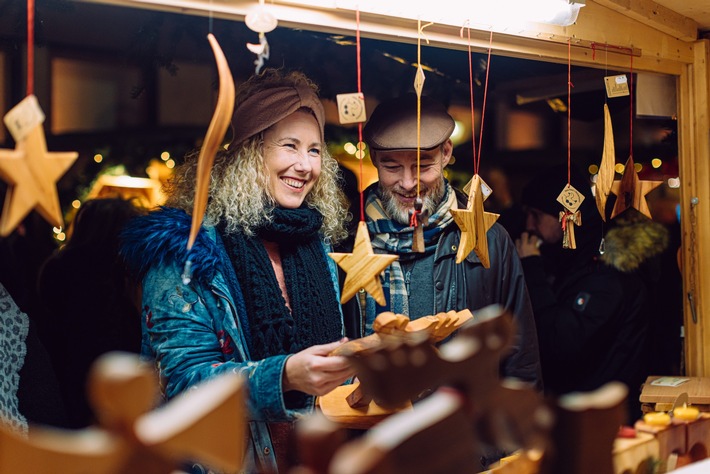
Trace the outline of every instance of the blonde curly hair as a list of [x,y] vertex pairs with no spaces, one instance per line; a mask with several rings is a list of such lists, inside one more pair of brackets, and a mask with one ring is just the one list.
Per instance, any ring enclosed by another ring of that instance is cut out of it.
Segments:
[[[257,227],[272,219],[272,211],[277,204],[269,189],[263,151],[263,131],[238,144],[231,144],[228,150],[220,149],[216,155],[211,173],[208,201],[204,221],[208,225],[214,225],[223,220],[226,224],[227,231],[240,231],[252,237]],[[348,213],[346,199],[342,189],[342,177],[337,161],[324,149],[321,154],[321,173],[312,190],[305,198],[305,203],[311,208],[318,210],[323,216],[322,234],[327,243],[335,244],[347,237],[346,224],[351,217]],[[199,150],[187,154],[184,162],[176,168],[172,177],[166,186],[167,206],[178,207],[191,214],[193,206]],[[300,84],[309,86],[317,93],[318,87],[302,73],[294,71],[286,73],[270,67],[258,75],[252,77],[239,87],[235,101],[236,107],[252,94],[265,89]],[[241,121],[249,117],[239,117]]]

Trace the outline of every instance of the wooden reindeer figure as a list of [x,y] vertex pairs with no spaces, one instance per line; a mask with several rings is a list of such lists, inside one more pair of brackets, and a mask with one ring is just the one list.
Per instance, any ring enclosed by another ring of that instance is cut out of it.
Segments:
[[[338,347],[331,355],[353,356],[361,352],[375,349],[381,345],[384,339],[402,339],[415,334],[433,344],[440,342],[448,337],[474,316],[468,309],[461,311],[452,311],[427,316],[411,321],[404,315],[387,312],[378,315],[373,324],[374,333],[368,336],[350,341]],[[402,409],[408,409],[411,405],[408,400],[402,406],[386,409],[372,402],[372,397],[364,384],[357,383],[339,387],[328,394],[319,398],[319,405],[324,414],[330,419],[350,428],[367,429],[393,413]]]
[[[356,440],[322,454],[329,461],[311,459],[301,472],[376,473],[426,473],[477,472],[481,467],[481,441],[511,450],[523,447],[543,448],[553,415],[533,388],[510,382],[501,383],[497,375],[500,358],[510,346],[515,331],[511,315],[497,306],[491,306],[476,314],[476,321],[467,322],[452,340],[441,345],[438,352],[421,333],[413,333],[402,338],[385,338],[379,348],[359,352],[351,356],[359,377],[378,403],[385,407],[397,406],[408,400],[415,399],[424,391],[433,390],[433,394],[414,404],[413,410],[399,412],[382,421]],[[320,424],[320,434],[329,432],[329,427]]]

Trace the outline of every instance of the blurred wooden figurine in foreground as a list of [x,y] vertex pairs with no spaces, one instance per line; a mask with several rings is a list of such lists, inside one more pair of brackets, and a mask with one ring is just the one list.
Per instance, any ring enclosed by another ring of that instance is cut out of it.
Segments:
[[33,427],[29,438],[23,438],[5,429],[0,429],[0,472],[36,474],[64,473],[121,474],[127,473],[165,474],[174,472],[187,460],[196,460],[225,472],[236,472],[242,466],[245,437],[245,386],[241,376],[231,373],[213,379],[174,399],[159,410],[150,411],[158,399],[158,384],[153,369],[140,362],[137,356],[124,353],[109,353],[96,360],[89,378],[89,396],[100,422],[99,426],[76,431],[39,427]]
[[[399,340],[407,340],[413,337],[417,340],[426,340],[433,345],[447,338],[473,317],[472,313],[467,309],[459,312],[453,311],[427,316],[411,321],[407,316],[390,312],[380,313],[373,323],[374,334],[350,341],[332,351],[331,355],[354,356],[361,352],[373,350],[391,340],[395,343]],[[374,403],[366,386],[358,382],[351,385],[344,385],[319,398],[319,406],[328,419],[353,429],[367,429],[396,411],[411,408],[409,400],[403,402],[401,406],[386,409]]]
[[511,315],[500,307],[490,306],[477,313],[475,322],[464,324],[454,338],[440,346],[439,351],[420,333],[414,333],[405,338],[385,338],[379,347],[350,355],[359,377],[379,405],[386,408],[397,407],[428,389],[436,390],[432,395],[415,404],[413,409],[394,414],[378,424],[356,441],[317,452],[308,449],[308,443],[323,437],[336,440],[337,425],[322,420],[309,420],[300,428],[301,452],[312,454],[302,457],[304,472],[373,473],[426,473],[477,472],[481,470],[481,442],[496,446],[511,452],[522,447],[541,450],[554,418],[539,394],[527,385],[507,380],[501,383],[498,376],[501,357],[509,349],[514,333],[514,326]]

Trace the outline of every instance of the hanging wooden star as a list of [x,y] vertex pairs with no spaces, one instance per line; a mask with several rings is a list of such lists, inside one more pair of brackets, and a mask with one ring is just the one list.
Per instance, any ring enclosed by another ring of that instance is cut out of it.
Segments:
[[632,207],[636,209],[650,219],[652,218],[646,199],[646,195],[651,191],[662,184],[662,181],[645,181],[639,180],[632,157],[629,157],[625,166],[624,173],[620,181],[615,181],[611,190],[617,197],[611,216],[612,219],[624,211]]
[[483,206],[483,195],[480,176],[477,173],[472,180],[471,191],[466,209],[451,209],[450,211],[456,223],[459,227],[461,231],[461,236],[457,252],[456,263],[461,263],[473,250],[485,268],[490,268],[490,261],[486,234],[488,230],[497,220],[500,214],[485,212]]
[[18,142],[15,150],[3,150],[0,154],[0,177],[9,185],[0,222],[0,236],[8,236],[32,209],[36,209],[42,217],[55,227],[63,227],[63,219],[56,188],[56,183],[65,173],[78,157],[78,152],[48,152],[43,127],[40,123],[32,129],[23,140]]
[[615,152],[612,123],[608,105],[604,103],[604,116],[605,120],[604,131],[604,141],[603,152],[595,185],[595,201],[602,220],[606,220],[605,212],[607,199],[612,187],[614,180]]
[[362,287],[376,300],[379,305],[384,306],[386,302],[379,275],[387,267],[399,257],[395,255],[375,254],[372,247],[366,223],[362,220],[359,224],[352,253],[329,253],[330,257],[347,273],[341,296],[341,304],[351,299]]

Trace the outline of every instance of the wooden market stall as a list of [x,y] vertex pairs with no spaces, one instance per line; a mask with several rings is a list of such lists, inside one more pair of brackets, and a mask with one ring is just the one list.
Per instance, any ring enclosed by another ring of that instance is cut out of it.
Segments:
[[[651,0],[587,0],[575,23],[566,27],[530,22],[520,27],[493,27],[471,30],[471,45],[477,51],[486,51],[491,30],[495,33],[492,44],[493,54],[566,64],[568,57],[568,39],[571,46],[571,64],[595,68],[610,67],[625,70],[629,65],[629,51],[633,56],[633,71],[672,75],[676,78],[678,103],[679,164],[681,181],[682,263],[684,304],[686,373],[690,376],[710,376],[710,331],[704,331],[710,323],[710,304],[705,304],[710,298],[710,149],[710,40],[699,38],[697,22]],[[279,19],[279,25],[335,34],[352,35],[354,26],[354,10],[342,7],[350,2],[274,0],[268,2],[269,9]],[[254,0],[85,0],[93,2],[222,18],[241,22],[259,4]],[[361,34],[366,37],[411,43],[417,41],[415,4],[404,13],[392,8],[388,15],[361,12]],[[426,38],[431,46],[463,50],[468,47],[468,40],[459,36],[460,26],[435,23],[426,28]],[[460,8],[458,2],[451,2],[451,9]],[[447,9],[438,1],[438,8]],[[437,21],[422,17],[422,21]]]

